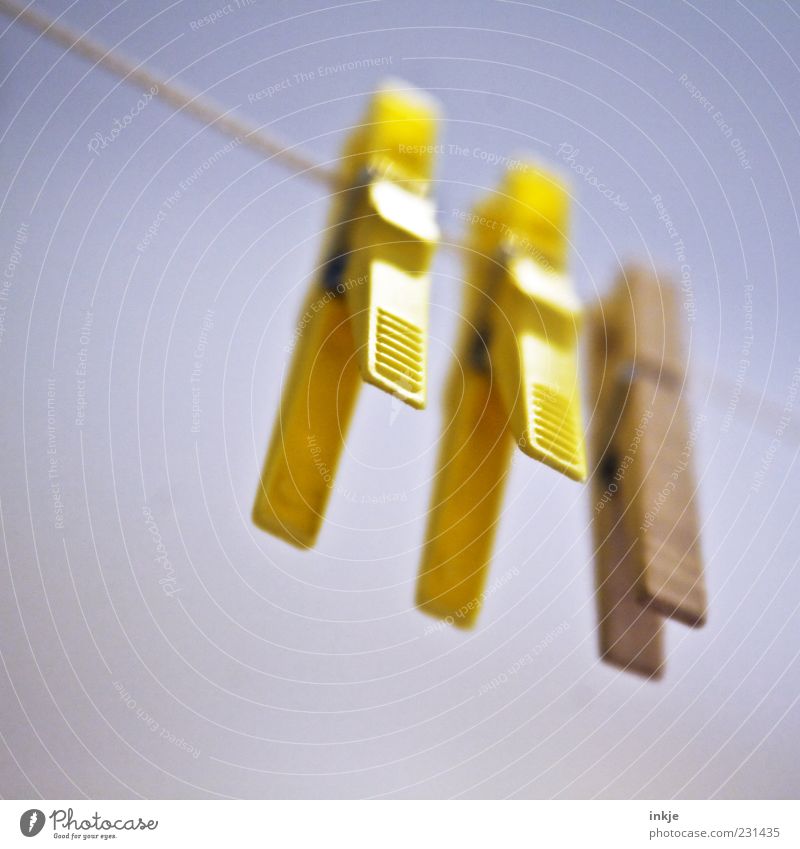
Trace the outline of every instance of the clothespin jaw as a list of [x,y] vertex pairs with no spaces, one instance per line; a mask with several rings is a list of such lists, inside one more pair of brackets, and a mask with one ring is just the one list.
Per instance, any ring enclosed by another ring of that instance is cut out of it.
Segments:
[[507,478],[514,444],[508,426],[508,418],[492,375],[479,365],[471,361],[469,349],[461,359],[464,371],[456,367],[451,374],[446,400],[448,420],[445,426],[416,592],[416,603],[421,610],[462,628],[473,626],[480,609]]
[[347,143],[343,157],[342,184],[331,218],[330,237],[316,283],[312,286],[298,325],[292,362],[254,504],[254,524],[301,548],[313,547],[319,533],[362,380],[372,383],[417,408],[425,406],[427,364],[426,343],[429,281],[428,269],[438,237],[433,204],[428,195],[433,164],[437,113],[433,102],[416,90],[395,85],[376,92],[363,122]]
[[365,214],[354,226],[355,245],[351,260],[353,280],[358,281],[351,294],[353,329],[364,379],[418,409],[425,407],[427,360],[426,344],[428,320],[429,281],[426,270],[431,261],[438,235],[432,204],[428,198],[403,188],[395,181],[377,179],[369,186]]
[[681,345],[680,309],[674,289],[643,268],[625,270],[613,292],[592,313],[589,320],[592,393],[596,409],[590,449],[596,469],[593,479],[593,522],[601,655],[612,664],[656,678],[663,671],[662,619],[667,616],[695,627],[703,624],[706,616],[706,597],[700,547],[695,482],[690,458],[696,436],[691,435],[685,400],[686,367]]
[[584,445],[581,436],[576,353],[579,307],[565,274],[567,247],[565,234],[568,200],[566,193],[550,176],[531,167],[510,170],[499,190],[475,210],[470,240],[471,254],[466,276],[465,323],[458,360],[451,373],[446,400],[446,422],[417,588],[417,604],[422,610],[463,628],[473,625],[480,608],[514,442],[526,453],[579,480],[585,473]]
[[350,250],[347,279],[354,336],[364,379],[419,410],[425,407],[426,394],[429,281],[428,272],[439,236],[434,204],[428,195],[433,168],[438,114],[434,102],[420,92],[398,87],[396,81],[377,92],[361,131],[354,138],[349,152],[357,188],[351,201],[351,218],[347,223]]

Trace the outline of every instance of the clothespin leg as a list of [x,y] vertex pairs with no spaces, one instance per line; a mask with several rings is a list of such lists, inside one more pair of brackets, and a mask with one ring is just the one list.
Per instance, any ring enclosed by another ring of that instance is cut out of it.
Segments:
[[649,410],[647,436],[621,483],[620,492],[633,507],[626,517],[630,532],[638,538],[643,566],[638,585],[640,601],[651,606],[662,614],[692,626],[699,626],[705,623],[707,601],[699,539],[699,529],[695,499],[695,481],[689,458],[691,439],[685,407],[679,389],[649,380],[638,380],[632,383],[622,422],[624,432],[630,432]]
[[501,512],[501,504],[514,444],[508,429],[507,417],[490,374],[456,366],[451,379],[448,397],[448,419],[446,423],[417,589],[417,604],[423,611],[461,627],[471,627],[479,611],[495,534]]
[[626,670],[635,672],[647,677],[660,678],[663,673],[664,660],[661,616],[650,607],[641,603],[637,589],[639,577],[634,539],[629,537],[623,518],[623,504],[618,491],[614,491],[614,468],[610,467],[608,476],[595,472],[593,531],[595,550],[595,576],[600,654],[606,661]]
[[321,525],[361,382],[348,312],[342,297],[314,286],[301,318],[292,365],[283,393],[253,510],[253,520],[256,525],[299,547],[313,547]]

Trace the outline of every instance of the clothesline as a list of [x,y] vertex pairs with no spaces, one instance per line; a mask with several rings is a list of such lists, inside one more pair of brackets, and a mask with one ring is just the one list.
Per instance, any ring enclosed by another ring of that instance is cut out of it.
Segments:
[[155,90],[155,95],[178,110],[186,113],[225,134],[238,139],[244,144],[295,171],[330,188],[337,186],[337,175],[333,170],[317,162],[299,147],[288,144],[243,118],[234,115],[211,100],[187,89],[170,79],[165,79],[149,70],[66,25],[30,7],[25,7],[9,0],[0,0],[0,9],[57,43],[115,74],[145,91]]
[[[333,167],[319,162],[310,154],[298,146],[290,144],[244,118],[233,114],[209,98],[185,88],[170,78],[164,78],[120,54],[115,48],[108,48],[88,36],[30,7],[7,0],[0,0],[0,10],[44,36],[92,62],[145,91],[155,91],[154,95],[177,109],[266,156],[268,160],[295,171],[298,175],[317,182],[330,190],[339,188],[339,178]],[[701,380],[718,394],[745,401],[759,413],[759,421],[769,432],[777,427],[784,413],[784,405],[753,388],[733,381],[717,372],[706,371]],[[458,252],[464,248],[457,235],[443,232],[440,247]],[[783,433],[784,438],[790,434],[792,443],[800,443],[800,427],[791,424]]]

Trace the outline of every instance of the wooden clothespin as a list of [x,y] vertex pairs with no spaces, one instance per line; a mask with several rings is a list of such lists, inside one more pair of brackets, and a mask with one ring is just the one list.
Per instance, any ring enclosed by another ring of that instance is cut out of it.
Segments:
[[646,676],[661,677],[664,663],[662,619],[669,616],[690,626],[702,626],[706,616],[706,595],[700,546],[695,480],[690,459],[697,435],[690,430],[686,401],[686,369],[680,330],[680,308],[674,288],[661,284],[655,273],[631,267],[623,272],[613,292],[590,313],[588,354],[592,373],[593,423],[590,444],[593,467],[593,517],[596,587],[601,655],[608,662]]
[[294,355],[254,505],[254,524],[300,547],[312,547],[319,532],[362,379],[390,393],[417,409],[424,407],[426,396],[429,266],[439,237],[430,190],[438,116],[437,108],[428,96],[402,83],[390,83],[374,95],[362,124],[349,140],[343,155],[342,190],[337,196],[331,219],[331,237],[323,257],[319,279],[312,287],[298,325]]
[[514,443],[527,455],[576,480],[584,480],[586,471],[578,379],[577,342],[580,306],[566,273],[568,194],[552,176],[521,162],[520,167],[510,169],[498,191],[479,205],[471,219],[470,257],[466,274],[466,328],[447,388],[445,429],[417,588],[417,605],[424,611],[464,628],[474,623],[479,609]]

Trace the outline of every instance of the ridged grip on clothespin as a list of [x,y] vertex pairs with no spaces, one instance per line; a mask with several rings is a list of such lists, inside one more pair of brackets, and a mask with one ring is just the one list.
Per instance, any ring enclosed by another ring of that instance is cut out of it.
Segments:
[[514,258],[508,264],[506,284],[496,287],[490,343],[501,393],[511,416],[511,428],[519,446],[523,452],[575,480],[582,481],[586,475],[585,451],[580,410],[580,391],[578,381],[577,339],[580,317],[580,305],[561,274],[546,270],[530,258]]

